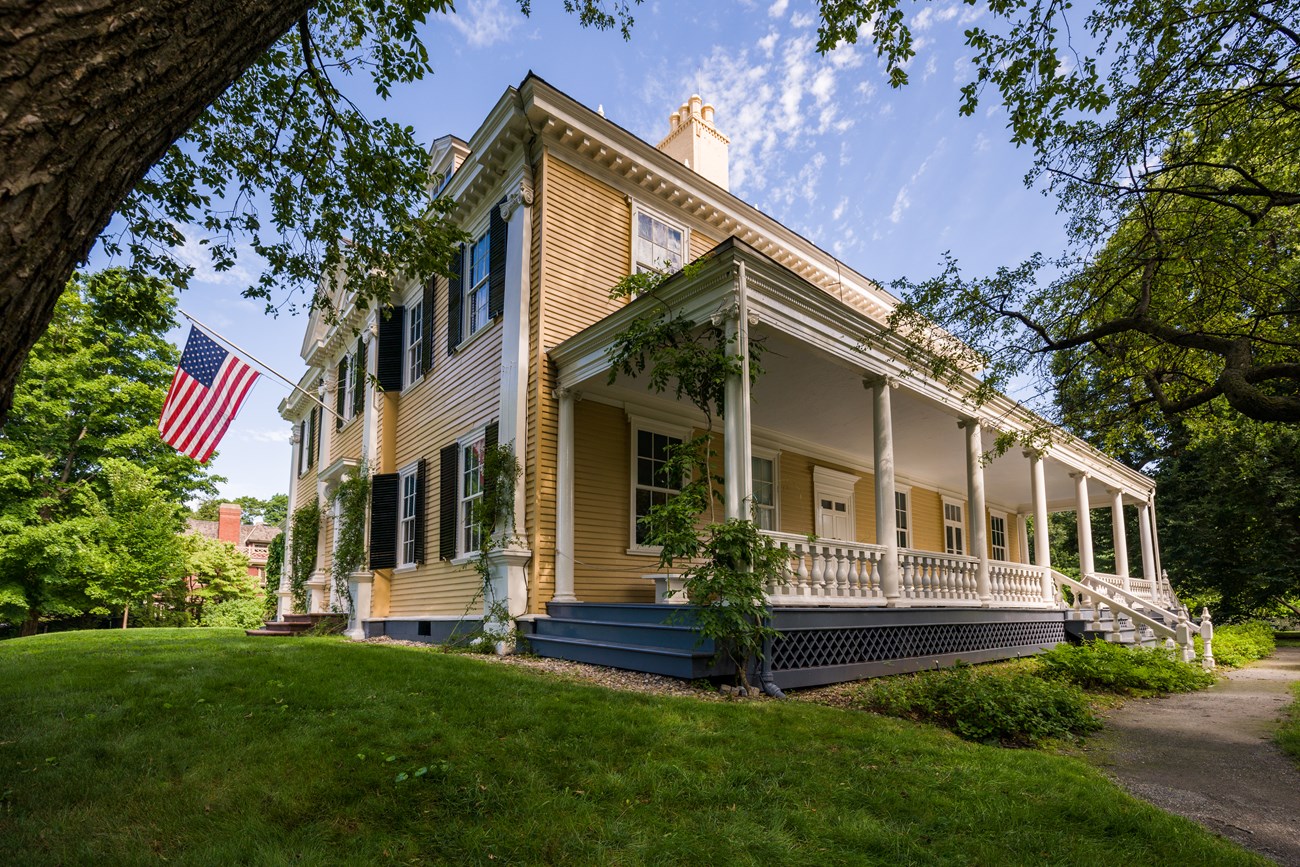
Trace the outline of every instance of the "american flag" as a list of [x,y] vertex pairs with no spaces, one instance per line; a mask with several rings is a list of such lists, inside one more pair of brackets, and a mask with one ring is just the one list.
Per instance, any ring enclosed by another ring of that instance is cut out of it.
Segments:
[[229,353],[203,333],[191,327],[184,352],[163,406],[159,424],[161,438],[182,453],[205,463],[213,453],[258,376],[256,371],[234,354]]

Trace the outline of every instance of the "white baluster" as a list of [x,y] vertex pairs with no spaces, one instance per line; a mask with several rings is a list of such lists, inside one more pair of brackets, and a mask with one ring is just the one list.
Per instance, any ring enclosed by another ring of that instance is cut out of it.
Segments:
[[849,588],[850,584],[849,580],[851,552],[845,548],[835,548],[835,554],[837,563],[836,578],[836,595],[846,599],[850,595]]
[[796,582],[798,596],[810,596],[810,574],[807,560],[808,546],[804,541],[796,544],[797,563]]

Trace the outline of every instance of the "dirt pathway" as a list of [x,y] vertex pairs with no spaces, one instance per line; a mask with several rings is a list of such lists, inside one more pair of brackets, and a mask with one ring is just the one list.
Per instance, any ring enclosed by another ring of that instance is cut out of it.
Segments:
[[1105,730],[1090,741],[1089,757],[1133,794],[1171,812],[1191,818],[1213,831],[1286,865],[1300,866],[1300,770],[1270,741],[1280,713],[1290,700],[1289,683],[1300,679],[1300,648],[1278,648],[1273,657],[1232,673],[1209,690],[1165,698],[1131,701],[1108,716]]

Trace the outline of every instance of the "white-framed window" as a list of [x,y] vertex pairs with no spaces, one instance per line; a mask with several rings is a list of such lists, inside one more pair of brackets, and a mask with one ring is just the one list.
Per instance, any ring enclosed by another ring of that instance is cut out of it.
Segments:
[[355,352],[344,357],[344,378],[340,386],[344,389],[343,406],[343,418],[345,422],[356,416],[360,408],[356,404],[356,386],[358,377],[361,373],[358,369],[360,362],[360,356]]
[[753,454],[751,458],[752,486],[753,499],[752,504],[753,519],[759,530],[774,531],[778,529],[777,512],[777,464],[774,456]]
[[649,271],[675,272],[685,264],[689,233],[687,229],[634,204],[632,218],[633,274]]
[[648,529],[642,521],[654,506],[665,504],[682,489],[683,481],[680,475],[671,474],[666,465],[669,447],[683,443],[684,437],[648,427],[634,426],[632,439],[633,461],[632,471],[633,485],[631,538],[635,549],[653,549],[648,541]]
[[483,493],[483,463],[485,451],[484,431],[480,430],[459,443],[460,456],[458,502],[458,555],[465,556],[479,551],[483,542],[481,529],[475,519],[475,508]]
[[308,451],[310,447],[309,433],[310,435],[308,419],[304,418],[299,424],[298,476],[301,476],[306,473],[308,465]]
[[1007,514],[1000,512],[989,511],[989,535],[991,550],[991,558],[995,560],[1008,561],[1007,526]]
[[416,511],[419,479],[417,462],[399,470],[398,498],[398,567],[415,565],[416,531]]
[[897,542],[898,548],[911,548],[910,488],[895,487],[895,511]]
[[966,553],[965,536],[964,504],[960,501],[945,497],[942,504],[944,525],[945,552],[949,554],[962,555]]
[[856,539],[855,489],[858,479],[857,475],[819,466],[813,466],[813,481],[815,532],[819,538],[852,541]]
[[418,381],[423,373],[422,362],[422,339],[425,326],[424,317],[423,298],[406,306],[406,334],[404,362],[405,387],[410,387]]
[[468,251],[467,272],[469,276],[464,301],[466,324],[464,337],[467,338],[488,324],[490,241],[490,232],[485,233],[472,244]]

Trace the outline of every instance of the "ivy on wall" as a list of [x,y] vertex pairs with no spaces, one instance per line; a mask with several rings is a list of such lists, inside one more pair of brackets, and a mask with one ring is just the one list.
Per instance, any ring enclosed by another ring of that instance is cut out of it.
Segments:
[[306,585],[315,568],[322,513],[317,499],[295,510],[290,520],[291,530],[289,585],[295,611],[305,612],[308,606]]

